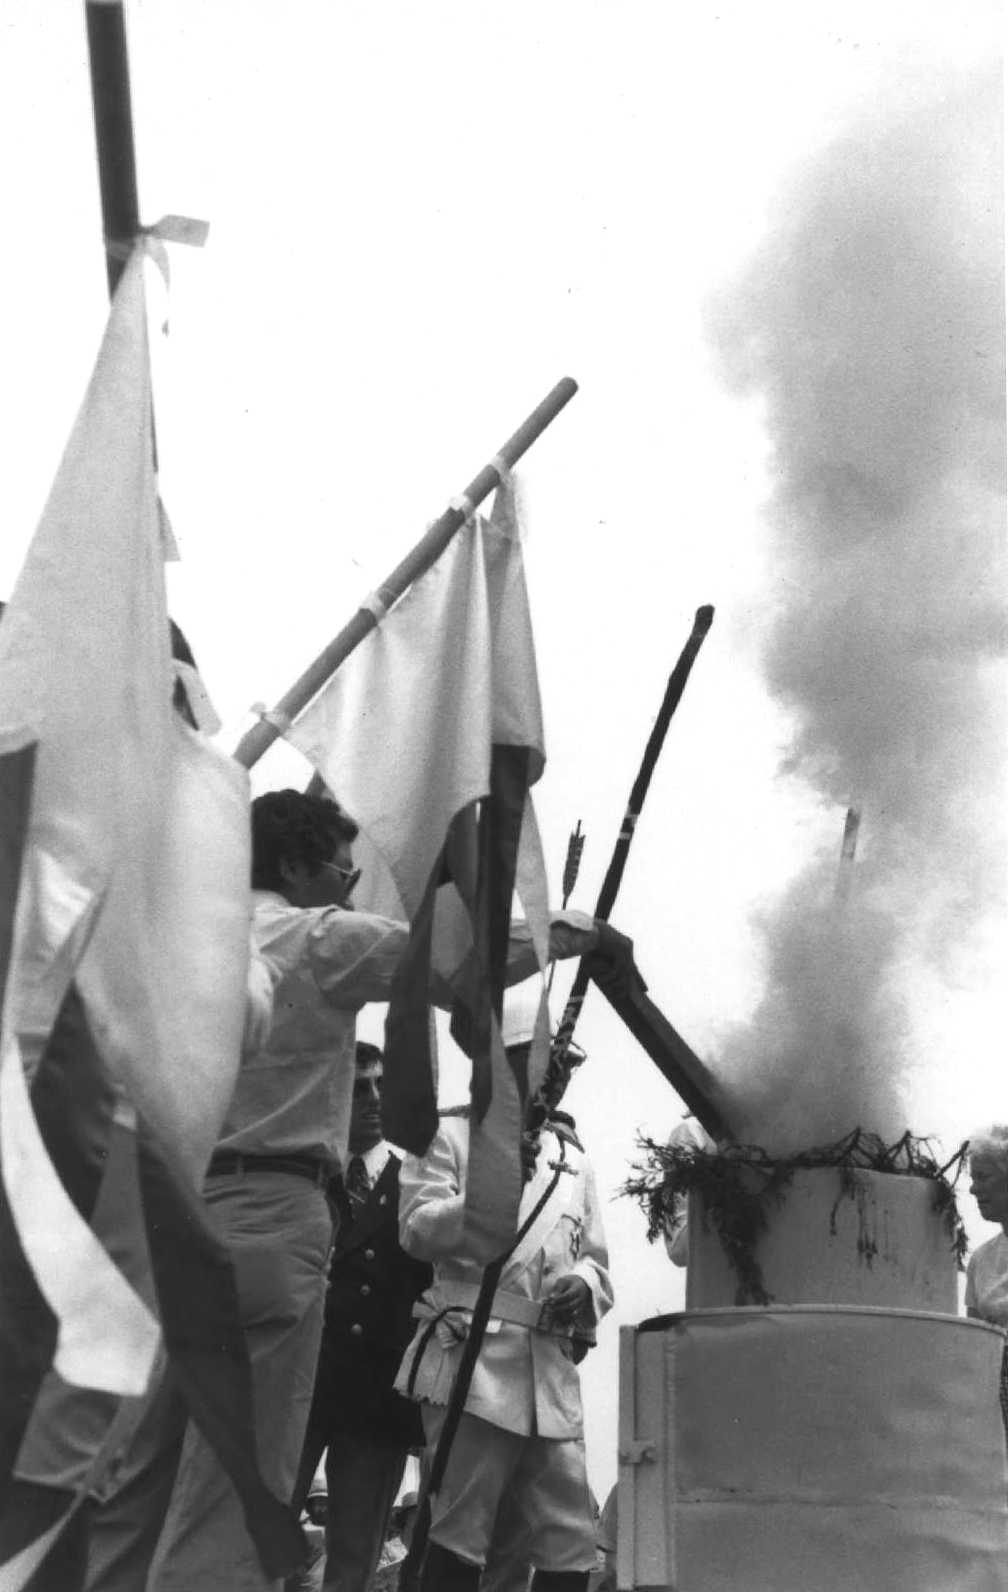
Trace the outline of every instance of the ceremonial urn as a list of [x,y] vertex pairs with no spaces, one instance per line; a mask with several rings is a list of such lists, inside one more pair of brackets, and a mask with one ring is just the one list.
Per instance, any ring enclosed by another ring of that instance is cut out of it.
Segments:
[[1008,1592],[1008,1469],[999,1399],[1003,1335],[993,1327],[957,1316],[961,1228],[946,1178],[853,1165],[792,1165],[778,1178],[768,1157],[746,1170],[735,1161],[720,1178],[717,1154],[696,1153],[700,1173],[690,1187],[687,1310],[621,1329],[618,1585],[698,1592]]

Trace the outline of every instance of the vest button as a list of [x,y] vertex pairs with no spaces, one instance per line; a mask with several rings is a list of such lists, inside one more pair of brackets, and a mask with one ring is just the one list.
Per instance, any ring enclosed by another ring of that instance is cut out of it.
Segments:
[[351,1335],[355,1337],[359,1337],[363,1335],[363,1326],[359,1323],[355,1323],[351,1326],[350,1331]]
[[371,1248],[366,1248],[363,1253],[365,1261],[373,1261],[375,1258],[375,1251]]

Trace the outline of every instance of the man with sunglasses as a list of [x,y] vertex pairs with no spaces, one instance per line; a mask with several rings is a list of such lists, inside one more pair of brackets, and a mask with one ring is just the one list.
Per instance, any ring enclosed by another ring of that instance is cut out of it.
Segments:
[[[322,1328],[326,1270],[333,1235],[328,1193],[333,1178],[346,1164],[355,1072],[356,1017],[366,1003],[387,1001],[410,934],[406,923],[351,909],[350,895],[357,878],[351,849],[358,827],[330,797],[287,790],[265,794],[252,803],[252,875],[255,939],[274,979],[273,1025],[266,1046],[244,1064],[205,1183],[206,1201],[232,1256],[254,1377],[259,1458],[264,1479],[278,1497],[292,1497],[310,1409]],[[190,1425],[170,1507],[148,1585],[149,1592],[261,1592],[271,1584],[264,1580],[233,1489],[202,1438]],[[630,966],[630,941],[581,913],[567,912],[551,918],[550,953],[556,957],[595,953]],[[534,953],[523,927],[515,930],[509,955],[508,982],[517,982],[535,971]]]

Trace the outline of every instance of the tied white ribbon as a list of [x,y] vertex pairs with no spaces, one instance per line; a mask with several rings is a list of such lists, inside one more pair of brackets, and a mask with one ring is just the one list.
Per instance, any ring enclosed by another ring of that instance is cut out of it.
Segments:
[[293,728],[294,722],[290,717],[277,709],[267,709],[264,702],[256,702],[251,705],[250,711],[256,715],[260,720],[270,725],[277,730],[280,735],[286,737]]
[[376,626],[380,624],[389,611],[390,604],[385,600],[379,589],[371,592],[361,600],[359,607],[360,611],[367,612],[371,614],[375,621]]
[[451,499],[448,505],[449,509],[462,515],[463,519],[466,523],[472,520],[475,510],[475,506],[467,494],[463,493]]

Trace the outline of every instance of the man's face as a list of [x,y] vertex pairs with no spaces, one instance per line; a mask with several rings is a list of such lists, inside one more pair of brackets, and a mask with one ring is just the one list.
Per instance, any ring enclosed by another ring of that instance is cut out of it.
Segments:
[[364,1153],[382,1140],[383,1135],[381,1113],[382,1063],[377,1061],[357,1070],[354,1084],[349,1133],[349,1150],[354,1154]]
[[349,842],[340,841],[327,861],[313,868],[303,863],[283,863],[280,870],[286,884],[285,895],[292,905],[308,908],[334,905],[346,909],[351,909],[350,897],[359,877],[353,865],[352,851]]

